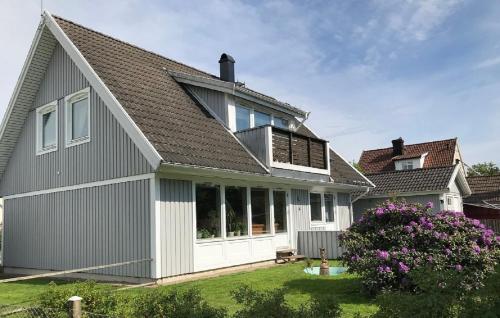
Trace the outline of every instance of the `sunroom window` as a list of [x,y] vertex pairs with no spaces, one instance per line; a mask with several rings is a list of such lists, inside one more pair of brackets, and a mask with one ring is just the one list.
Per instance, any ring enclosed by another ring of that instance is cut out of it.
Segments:
[[254,117],[255,127],[257,127],[271,124],[271,115],[269,115],[269,114],[257,111],[254,111]]
[[322,211],[321,198],[321,194],[319,193],[310,193],[310,201],[311,217],[311,221],[322,221]]
[[274,117],[274,126],[279,128],[288,129],[289,127],[289,121],[286,119],[279,117]]
[[252,235],[258,235],[270,233],[270,222],[269,195],[269,190],[261,188],[251,188],[252,227]]
[[286,201],[286,191],[273,191],[274,214],[274,219],[275,233],[280,233],[287,232],[287,215],[286,206],[287,208]]
[[197,238],[200,239],[216,238],[221,236],[221,229],[220,188],[218,185],[202,184],[196,184],[196,218]]
[[250,109],[240,106],[236,106],[236,129],[237,131],[244,130],[250,128]]
[[89,90],[85,89],[67,97],[66,100],[66,144],[69,146],[78,144],[89,141],[90,137],[90,119]]
[[37,154],[41,154],[56,150],[57,150],[57,102],[54,102],[47,105],[40,107],[37,111],[36,117],[37,123]]
[[248,224],[247,213],[247,187],[237,187],[227,186],[225,189],[225,197],[226,219],[226,231],[228,237],[239,236],[248,234],[248,229],[247,222]]
[[325,216],[326,222],[333,222],[335,221],[334,214],[334,198],[333,194],[327,193],[325,193],[324,196],[325,212]]

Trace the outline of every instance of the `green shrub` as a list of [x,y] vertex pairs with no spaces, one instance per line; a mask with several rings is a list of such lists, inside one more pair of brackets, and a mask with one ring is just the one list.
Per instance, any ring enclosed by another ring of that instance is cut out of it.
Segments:
[[493,231],[484,227],[479,221],[466,218],[461,212],[441,212],[435,215],[431,215],[432,203],[424,207],[419,204],[409,204],[404,201],[394,202],[388,201],[376,208],[367,210],[359,221],[353,224],[341,237],[341,243],[344,249],[343,260],[349,267],[349,271],[360,275],[367,290],[373,294],[383,290],[414,290],[416,285],[410,274],[413,270],[430,266],[435,271],[446,271],[450,270],[463,273],[460,289],[464,291],[480,287],[484,278],[493,271],[500,254],[500,238],[495,236]]
[[203,300],[199,291],[195,289],[191,289],[186,291],[182,291],[175,289],[170,291],[160,288],[156,288],[150,290],[135,297],[130,303],[129,312],[124,316],[157,318],[164,317],[189,318],[221,318],[226,317],[226,310],[210,306],[207,302]]
[[114,312],[117,304],[117,298],[112,294],[100,287],[94,281],[87,281],[68,284],[57,285],[54,281],[49,284],[49,288],[39,296],[38,303],[40,307],[45,308],[57,309],[62,312],[66,312],[68,299],[73,296],[78,296],[82,298],[82,310],[99,314],[110,314]]
[[328,317],[340,317],[341,311],[340,307],[331,297],[316,299],[302,306],[297,309],[292,307],[287,304],[284,297],[285,293],[284,289],[279,289],[263,292],[256,291],[245,285],[244,285],[233,291],[233,299],[243,307],[235,313],[234,318],[249,318],[260,317],[275,318],[288,317],[292,318],[297,317],[315,317],[319,318]]

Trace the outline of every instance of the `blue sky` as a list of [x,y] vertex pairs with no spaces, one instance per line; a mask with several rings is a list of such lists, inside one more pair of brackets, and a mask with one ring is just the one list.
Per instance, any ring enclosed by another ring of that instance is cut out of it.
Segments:
[[[180,61],[218,74],[218,58],[222,52],[230,53],[236,60],[236,78],[251,87],[312,112],[308,125],[325,138],[348,160],[358,159],[362,150],[391,146],[391,140],[400,136],[408,143],[458,137],[465,163],[471,164],[482,161],[493,161],[500,165],[500,6],[500,1],[472,1],[450,0],[424,1],[182,1],[91,0],[82,1],[44,0],[44,5],[50,12]],[[0,22],[0,43],[10,43],[0,51],[1,70],[0,85],[0,113],[4,112],[16,82],[40,17],[40,1],[3,0],[2,4],[3,18]]]

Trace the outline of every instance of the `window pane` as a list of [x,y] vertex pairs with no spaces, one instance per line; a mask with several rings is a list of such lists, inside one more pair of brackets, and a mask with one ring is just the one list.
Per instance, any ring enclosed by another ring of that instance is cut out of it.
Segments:
[[270,233],[270,222],[269,199],[269,192],[267,189],[253,188],[251,190],[251,197],[252,219],[252,233],[255,235]]
[[220,201],[220,191],[219,186],[196,184],[196,210],[197,238],[212,238],[221,236],[221,224]]
[[254,111],[254,112],[255,127],[272,124],[271,123],[271,116],[268,114],[256,111]]
[[334,198],[333,194],[324,194],[325,212],[326,222],[334,222]]
[[236,130],[242,130],[250,128],[250,109],[239,106],[236,106]]
[[235,236],[246,235],[248,234],[247,227],[248,220],[247,219],[247,188],[243,187],[225,187],[226,225],[227,237]]
[[88,136],[88,125],[89,121],[88,106],[88,97],[72,104],[71,117],[72,122],[71,125],[72,129],[71,133],[72,135],[72,140]]
[[282,191],[274,191],[273,194],[274,209],[275,229],[275,233],[287,232],[287,227],[286,192]]
[[55,146],[56,142],[56,115],[55,111],[51,111],[46,113],[42,115],[42,148],[47,148],[53,146]]
[[275,117],[274,120],[274,126],[285,129],[288,129],[289,123],[289,121],[283,118],[277,117]]
[[321,201],[321,195],[317,193],[310,193],[310,199],[311,217],[311,221],[322,221]]

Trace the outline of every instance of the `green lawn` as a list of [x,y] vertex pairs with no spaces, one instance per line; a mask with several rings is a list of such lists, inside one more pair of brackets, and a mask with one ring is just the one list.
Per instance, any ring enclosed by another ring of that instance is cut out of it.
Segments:
[[[242,284],[247,284],[256,289],[261,290],[280,288],[285,288],[287,301],[297,305],[313,297],[331,294],[335,296],[340,304],[346,317],[351,317],[358,312],[364,315],[373,313],[378,309],[374,302],[360,293],[360,281],[354,275],[346,274],[330,277],[323,277],[308,275],[303,272],[304,262],[294,264],[282,265],[264,269],[260,269],[250,272],[245,272],[172,285],[157,287],[167,289],[196,287],[201,291],[204,298],[214,306],[226,307],[229,311],[233,312],[237,309],[237,305],[231,298],[231,291]],[[16,283],[0,284],[0,304],[10,304],[34,299],[45,287],[48,281],[38,280]],[[119,292],[132,294],[143,292],[143,287]]]

